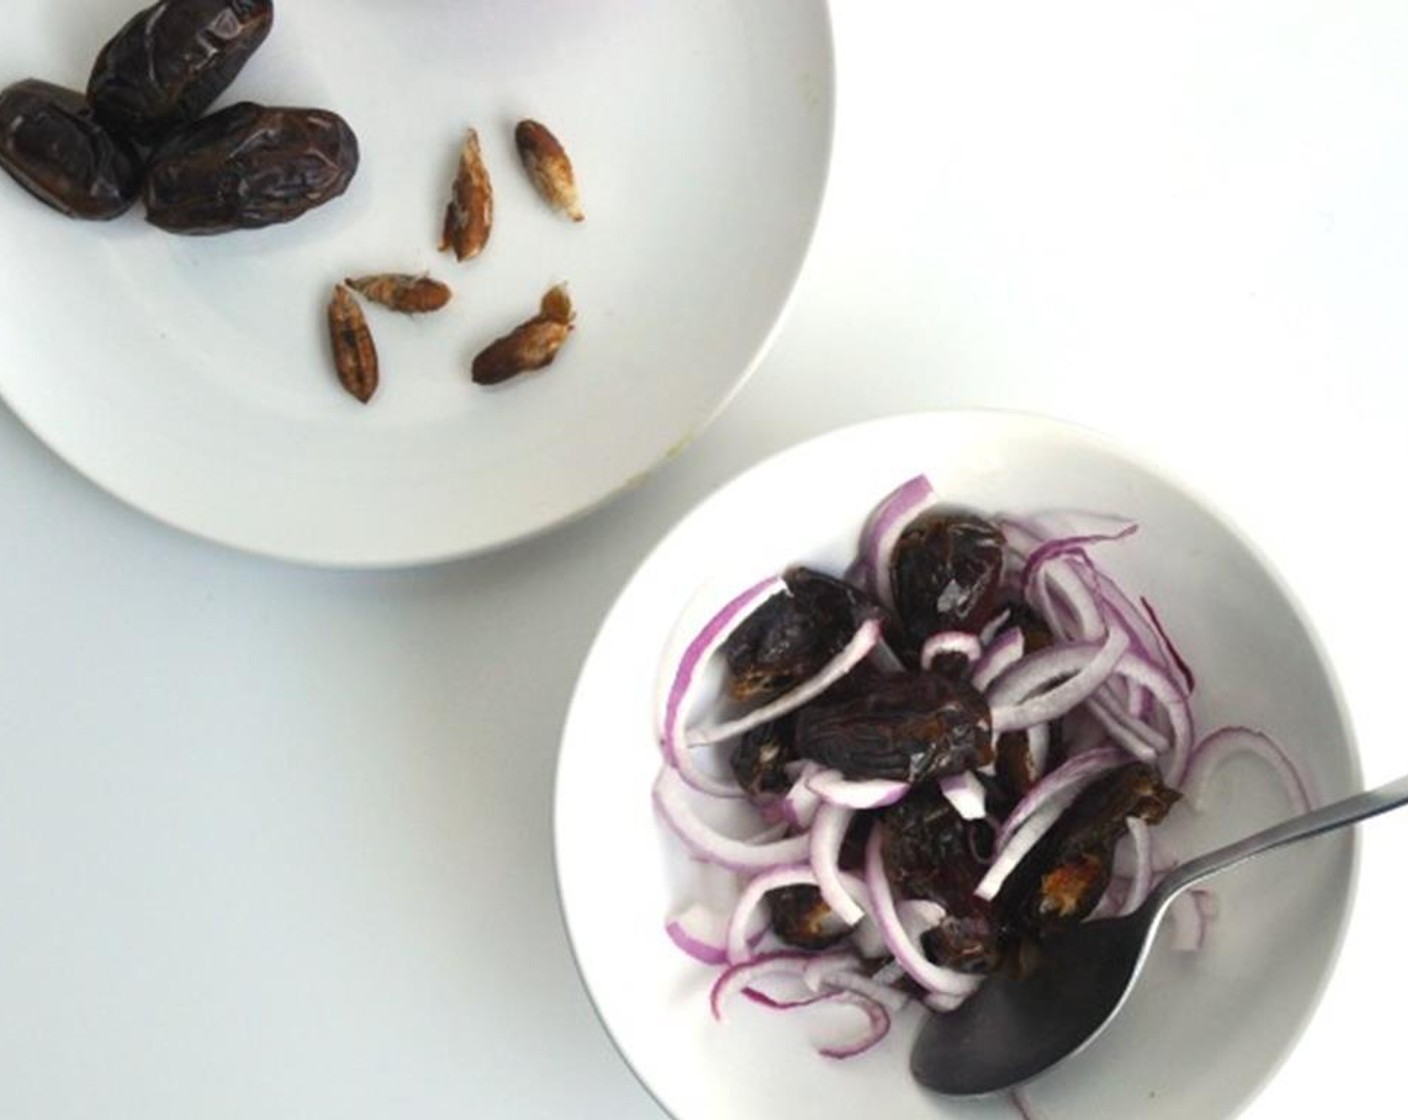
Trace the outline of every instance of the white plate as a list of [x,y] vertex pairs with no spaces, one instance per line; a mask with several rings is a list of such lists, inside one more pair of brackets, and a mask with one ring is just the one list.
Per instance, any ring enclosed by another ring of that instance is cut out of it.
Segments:
[[[759,359],[792,290],[818,214],[830,152],[833,71],[828,13],[823,3],[499,0],[309,0],[279,6],[274,32],[224,97],[337,109],[359,133],[363,165],[347,196],[287,227],[201,239],[172,237],[146,225],[138,209],[111,225],[67,222],[0,176],[0,394],[34,431],[81,472],[138,508],[189,531],[244,549],[318,564],[371,566],[429,561],[491,548],[539,531],[601,502],[676,451],[714,415]],[[332,374],[322,315],[334,280],[364,271],[429,269],[452,284],[457,296],[445,312],[411,321],[372,315],[383,366],[383,389],[365,409],[341,391]],[[136,0],[27,0],[7,6],[0,46],[0,85],[32,75],[81,88],[100,45],[138,6]],[[566,280],[579,307],[578,331],[551,370],[490,392],[470,385],[467,365],[478,349],[534,312],[543,291]],[[459,140],[469,125],[478,128],[496,188],[496,227],[484,256],[463,266],[435,250]],[[576,227],[538,202],[516,161],[511,127],[525,115],[543,120],[562,138],[578,169],[588,221]]]
[[[882,1046],[850,1062],[827,1061],[811,1051],[817,1024],[740,1003],[722,1026],[709,1017],[707,993],[715,972],[682,955],[662,932],[665,920],[699,889],[704,877],[653,815],[649,789],[659,766],[654,701],[663,652],[694,631],[735,591],[798,560],[838,572],[853,553],[862,518],[888,490],[924,470],[942,495],[975,508],[1012,511],[1072,508],[1124,513],[1140,519],[1140,533],[1101,557],[1128,589],[1149,596],[1197,673],[1194,718],[1204,731],[1231,721],[1261,726],[1300,759],[1322,799],[1359,788],[1357,757],[1334,680],[1296,606],[1267,566],[1225,521],[1160,473],[1098,436],[1051,421],[989,412],[900,416],[840,431],[789,450],[742,475],[695,509],[649,556],[610,611],[584,666],[564,730],[556,789],[555,846],[562,903],[577,961],[597,1010],[624,1057],[665,1108],[681,1120],[806,1116],[818,1120],[1014,1117],[1005,1100],[957,1104],[931,1097],[911,1082],[906,1061],[920,1012],[907,1012]],[[1191,956],[1160,945],[1127,1008],[1094,1046],[1028,1087],[1029,1098],[1041,1120],[1216,1120],[1236,1114],[1277,1066],[1307,1021],[1331,966],[1348,912],[1356,847],[1347,832],[1254,861],[1214,882],[1223,906],[1207,948]],[[1159,830],[1175,850],[1189,856],[1286,816],[1285,794],[1259,763],[1241,757],[1220,770],[1204,816],[1178,809]]]

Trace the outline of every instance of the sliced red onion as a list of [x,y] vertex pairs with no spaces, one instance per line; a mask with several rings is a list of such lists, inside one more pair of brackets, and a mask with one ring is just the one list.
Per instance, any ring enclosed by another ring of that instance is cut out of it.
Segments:
[[985,649],[992,643],[1012,615],[1011,608],[1005,608],[996,613],[984,626],[978,634],[980,645]]
[[1041,614],[1058,638],[1068,641],[1094,641],[1108,630],[1106,615],[1089,585],[1078,570],[1078,564],[1090,565],[1088,557],[1082,552],[1073,556],[1058,554],[1047,555],[1037,566],[1028,565],[1024,588],[1025,599]]
[[727,923],[724,941],[724,958],[727,963],[736,964],[749,959],[753,955],[750,943],[752,932],[760,926],[765,930],[768,924],[766,913],[760,905],[765,895],[771,890],[802,884],[816,885],[816,876],[807,863],[797,863],[765,871],[753,877],[742,891]]
[[843,677],[868,656],[880,638],[881,623],[875,619],[866,619],[859,627],[846,646],[825,665],[816,675],[773,700],[736,719],[708,727],[694,729],[686,733],[685,740],[689,746],[705,745],[731,738],[802,707]]
[[994,850],[1000,852],[1009,842],[1014,832],[1025,823],[1030,816],[1048,802],[1073,790],[1072,796],[1103,773],[1126,761],[1126,755],[1117,748],[1106,747],[1092,749],[1070,758],[1061,766],[1037,782],[1017,804],[998,830],[994,843]]
[[1119,915],[1126,915],[1134,912],[1146,900],[1152,884],[1152,852],[1150,830],[1146,821],[1137,817],[1128,817],[1126,822],[1134,855],[1135,869]]
[[1076,796],[1076,790],[1066,789],[1050,798],[1031,813],[1020,827],[1011,833],[1004,846],[997,850],[994,860],[973,892],[977,897],[989,901],[996,897],[1007,878],[1065,811]]
[[1141,596],[1139,601],[1157,634],[1164,651],[1182,676],[1185,694],[1191,694],[1196,686],[1196,680],[1190,667],[1173,642],[1154,608],[1148,599]]
[[910,940],[918,944],[922,935],[940,924],[947,915],[945,908],[937,901],[926,899],[903,899],[896,902],[896,910],[901,926]]
[[870,577],[871,590],[881,603],[890,608],[894,606],[890,577],[890,558],[899,537],[908,523],[936,500],[932,485],[926,476],[919,475],[903,483],[877,506],[862,535],[861,549]]
[[1115,542],[1125,539],[1137,531],[1137,523],[1129,522],[1113,532],[1099,532],[1059,537],[1044,541],[1029,556],[1022,578],[1023,586],[1029,589],[1034,585],[1036,572],[1050,560],[1075,554],[1088,561],[1087,545]]
[[965,993],[960,995],[945,993],[937,993],[931,992],[925,996],[924,1003],[931,1010],[942,1013],[955,1010],[970,998],[972,993]]
[[723,1006],[728,1000],[764,979],[774,976],[788,976],[799,979],[806,965],[812,958],[812,954],[799,951],[784,950],[762,953],[727,968],[716,979],[711,989],[710,1000],[711,1011],[717,1020],[723,1021]]
[[1293,808],[1298,813],[1308,812],[1313,804],[1308,777],[1273,739],[1261,732],[1247,727],[1229,726],[1212,732],[1201,741],[1193,755],[1182,790],[1195,809],[1200,809],[1213,773],[1228,758],[1236,754],[1249,753],[1261,759],[1270,766],[1282,783]]
[[1032,773],[1038,777],[1046,772],[1050,745],[1050,723],[1039,723],[1027,729],[1027,748],[1031,763]]
[[823,899],[837,917],[848,926],[855,926],[866,914],[865,908],[847,891],[842,882],[839,861],[840,850],[855,810],[826,802],[818,810],[810,834],[810,860],[816,883]]
[[699,790],[716,796],[741,797],[744,793],[736,784],[716,778],[700,769],[685,747],[684,724],[704,669],[711,656],[724,644],[737,627],[763,603],[777,594],[787,592],[785,580],[775,576],[761,581],[737,595],[715,614],[688,644],[672,678],[664,703],[661,724],[661,747],[667,762],[678,769],[690,785]]
[[727,926],[727,918],[717,912],[696,902],[666,923],[667,936],[683,951],[703,963],[714,965],[726,963],[727,958],[725,945]]
[[1171,746],[1171,741],[1137,718],[1101,696],[1097,695],[1088,700],[1088,709],[1108,735],[1139,760],[1151,764],[1155,763],[1159,754]]
[[978,978],[933,964],[914,941],[907,935],[897,913],[895,901],[883,863],[883,828],[878,824],[871,830],[866,849],[865,880],[870,892],[872,912],[890,951],[909,976],[927,990],[952,995],[967,995],[981,983]]
[[945,654],[959,654],[965,657],[971,664],[979,659],[983,652],[982,643],[976,635],[963,631],[940,631],[930,636],[922,646],[920,661],[922,669],[927,670],[931,668],[935,658]]
[[906,993],[886,984],[879,982],[859,971],[853,966],[847,969],[833,969],[826,974],[823,983],[828,988],[850,992],[874,1001],[893,1014],[897,1014],[908,1005],[910,998]]
[[839,771],[832,769],[820,769],[807,780],[808,787],[828,804],[856,809],[872,809],[891,805],[901,800],[910,788],[909,783],[883,779],[848,780]]
[[941,790],[951,805],[964,820],[978,820],[986,817],[986,789],[976,775],[970,771],[965,771],[959,774],[943,777],[939,782]]
[[804,834],[767,843],[755,844],[723,835],[699,818],[690,802],[690,788],[678,770],[666,766],[661,769],[652,791],[654,801],[664,820],[694,855],[703,860],[739,871],[754,872],[771,869],[780,865],[803,862],[808,858],[809,838]]
[[824,769],[819,763],[807,759],[803,765],[787,794],[779,802],[781,816],[792,823],[796,828],[804,830],[810,827],[821,801],[820,796],[811,787],[809,780]]
[[1190,759],[1192,745],[1192,718],[1188,700],[1172,677],[1157,665],[1138,655],[1132,650],[1127,650],[1121,657],[1115,667],[1115,673],[1143,686],[1151,693],[1169,721],[1171,741],[1163,768],[1166,781],[1176,788],[1182,788]]
[[835,1000],[858,1008],[866,1014],[869,1026],[863,1033],[847,1043],[817,1047],[821,1056],[836,1059],[845,1059],[865,1053],[885,1038],[891,1026],[891,1016],[884,1006],[873,999],[850,991],[840,991]]
[[970,680],[974,688],[984,693],[997,677],[1022,658],[1024,651],[1024,635],[1020,629],[1014,628],[1003,632],[993,638],[981,657],[973,665]]
[[992,728],[994,734],[1023,729],[1058,718],[1085,700],[1108,678],[1128,647],[1129,638],[1122,630],[1112,629],[1102,643],[1073,643],[1049,647],[1029,656],[1010,668],[992,685],[988,697],[992,710]]

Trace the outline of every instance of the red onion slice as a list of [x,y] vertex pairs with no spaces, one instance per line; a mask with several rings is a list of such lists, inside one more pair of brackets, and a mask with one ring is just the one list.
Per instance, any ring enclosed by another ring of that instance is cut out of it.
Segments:
[[1195,809],[1200,809],[1213,774],[1224,761],[1236,754],[1246,753],[1254,755],[1268,764],[1282,783],[1293,809],[1299,813],[1308,812],[1313,804],[1307,776],[1273,739],[1261,732],[1247,727],[1231,726],[1214,731],[1202,740],[1193,755],[1182,790]]
[[848,780],[841,772],[831,769],[820,769],[807,779],[807,786],[828,804],[856,809],[873,809],[891,805],[902,799],[910,787],[909,783],[883,779]]
[[976,774],[970,771],[965,771],[959,774],[947,776],[939,780],[941,791],[963,820],[978,820],[986,817],[986,791]]
[[887,984],[879,982],[857,970],[853,964],[848,968],[832,968],[825,970],[819,980],[825,988],[846,991],[867,998],[880,1005],[893,1014],[897,1014],[909,1004],[910,998],[907,994]]
[[1049,647],[1029,656],[1010,668],[991,687],[988,697],[992,710],[992,727],[994,735],[1025,728],[1059,718],[1092,695],[1110,675],[1128,647],[1129,637],[1121,630],[1111,629],[1102,645],[1081,642]]
[[1128,817],[1126,823],[1134,855],[1135,869],[1126,895],[1119,911],[1121,916],[1133,913],[1147,898],[1153,880],[1151,838],[1149,826],[1142,818]]
[[894,608],[890,577],[890,558],[899,537],[908,523],[936,500],[932,485],[926,476],[919,475],[905,482],[883,500],[873,513],[862,535],[861,549],[870,578],[871,589],[877,599],[888,608]]
[[883,863],[883,828],[878,824],[872,828],[866,848],[865,880],[870,892],[872,911],[890,952],[908,975],[928,991],[954,995],[967,995],[979,986],[981,979],[933,964],[905,931],[897,913],[895,900]]
[[734,720],[688,731],[685,738],[689,746],[705,745],[731,738],[797,709],[809,702],[843,677],[867,657],[880,638],[881,624],[877,619],[866,619],[859,627],[846,646],[813,677],[771,701]]
[[725,946],[726,920],[718,913],[696,902],[666,923],[666,933],[681,950],[702,963],[716,965],[725,963],[727,959]]
[[1013,834],[1035,812],[1048,802],[1071,791],[1077,792],[1105,772],[1126,761],[1126,755],[1117,748],[1106,747],[1093,749],[1073,757],[1036,783],[1018,803],[999,828],[994,841],[994,851],[1001,851],[1009,842]]
[[1076,790],[1066,789],[1048,799],[1031,813],[1020,827],[1011,833],[1004,847],[998,850],[992,863],[974,891],[975,896],[987,901],[994,899],[1011,873],[1067,809],[1076,796]]
[[891,1027],[891,1016],[884,1006],[873,999],[850,991],[841,991],[836,994],[836,1001],[859,1008],[867,1015],[868,1029],[854,1039],[843,1044],[817,1047],[821,1056],[836,1059],[845,1059],[857,1056],[871,1049],[886,1037]]
[[931,668],[935,659],[944,654],[959,654],[965,657],[971,664],[977,661],[983,653],[982,643],[976,635],[963,631],[939,631],[929,637],[922,646],[920,660],[921,668],[927,670]]
[[724,1021],[723,1006],[734,996],[748,989],[761,980],[775,976],[788,976],[799,979],[807,963],[812,959],[812,954],[787,950],[763,953],[725,969],[716,979],[710,991],[710,1007],[715,1020]]
[[866,913],[861,904],[850,894],[842,883],[839,862],[840,851],[846,832],[855,813],[854,809],[828,803],[820,806],[810,832],[810,860],[816,883],[823,899],[837,917],[849,927],[859,923]]
[[805,834],[766,843],[755,844],[723,835],[699,818],[690,802],[690,788],[678,770],[665,766],[660,771],[652,791],[654,801],[664,820],[694,855],[703,860],[739,871],[754,872],[805,861],[808,857],[809,839]]
[[736,784],[716,778],[700,769],[684,745],[684,724],[706,664],[741,623],[763,603],[777,594],[787,592],[785,581],[780,577],[774,576],[756,583],[727,602],[688,644],[674,673],[664,701],[660,730],[662,752],[667,762],[679,770],[687,783],[702,792],[725,797],[741,797],[744,793]]
[[997,677],[1021,659],[1024,653],[1024,635],[1020,629],[1015,628],[1003,632],[994,637],[982,655],[972,667],[970,682],[979,692],[985,692]]

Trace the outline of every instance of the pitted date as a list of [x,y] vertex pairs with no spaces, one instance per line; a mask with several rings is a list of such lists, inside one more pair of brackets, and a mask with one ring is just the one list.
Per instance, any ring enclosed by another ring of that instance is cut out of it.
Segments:
[[22,186],[40,200],[70,217],[101,220],[112,219],[128,209],[141,191],[141,163],[132,147],[103,129],[82,94],[32,78],[13,84],[0,92],[0,165]]
[[288,222],[344,193],[356,173],[359,157],[356,137],[346,122],[334,112],[314,109],[274,108],[243,102],[218,112],[176,133],[157,151],[149,169],[145,191],[148,221],[162,229],[181,234],[213,234],[239,229],[252,229]]
[[195,121],[231,83],[271,31],[274,15],[272,0],[163,0],[135,15],[100,51],[88,83],[88,98],[104,125],[144,145],[155,145],[176,129]]

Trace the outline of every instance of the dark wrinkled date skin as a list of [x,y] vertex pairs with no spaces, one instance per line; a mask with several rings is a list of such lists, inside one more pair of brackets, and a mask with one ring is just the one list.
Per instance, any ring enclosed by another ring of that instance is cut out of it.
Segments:
[[944,630],[977,631],[994,615],[1003,571],[1004,537],[993,522],[964,510],[942,509],[921,516],[903,531],[892,556],[891,577],[895,606],[907,638],[917,646],[933,633]]
[[863,619],[878,614],[880,609],[853,586],[806,567],[794,567],[784,575],[789,594],[777,594],[763,604],[728,638],[723,651],[731,673],[730,692],[739,699],[772,695],[791,688],[814,675],[849,642]]
[[88,83],[88,97],[103,124],[145,146],[156,145],[175,130],[197,120],[230,84],[270,32],[274,16],[272,0],[164,0],[135,15],[104,47],[97,59]]
[[13,84],[0,93],[0,165],[32,195],[70,217],[94,220],[109,220],[127,211],[140,193],[142,169],[140,160],[131,146],[113,136],[98,122],[82,94],[34,79]]
[[984,697],[968,683],[933,674],[901,674],[881,677],[860,697],[833,703],[818,702],[797,712],[796,749],[799,755],[840,771],[848,779],[880,778],[915,783],[931,776],[948,776],[989,763],[993,758],[991,713]]
[[850,928],[836,919],[817,887],[805,884],[775,889],[765,895],[771,916],[771,928],[782,941],[800,948],[815,950],[827,949],[850,935]]
[[317,109],[269,108],[244,101],[214,114],[175,134],[156,152],[148,172],[145,194],[148,221],[163,229],[180,234],[214,234],[241,229],[253,229],[289,222],[341,195],[353,180],[359,161],[357,138],[344,120],[335,113]]

